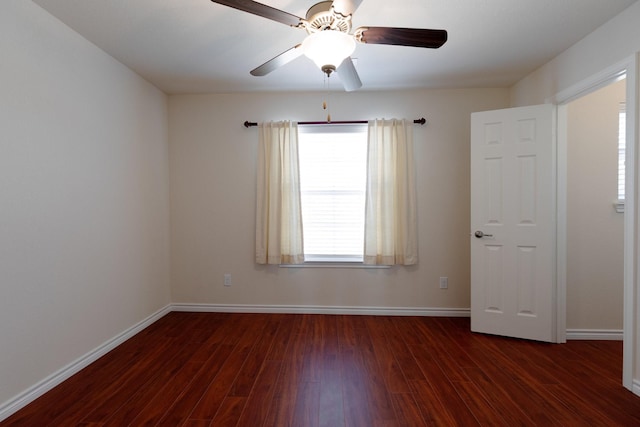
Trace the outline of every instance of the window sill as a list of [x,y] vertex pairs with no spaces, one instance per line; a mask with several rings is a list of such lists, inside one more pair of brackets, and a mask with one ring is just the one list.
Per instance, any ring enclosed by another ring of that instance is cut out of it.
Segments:
[[613,203],[615,209],[617,213],[624,213],[625,209],[625,201],[623,200],[618,200]]
[[372,265],[364,264],[361,262],[306,262],[302,264],[282,264],[278,266],[281,268],[337,268],[360,269],[388,269],[392,266],[384,265]]

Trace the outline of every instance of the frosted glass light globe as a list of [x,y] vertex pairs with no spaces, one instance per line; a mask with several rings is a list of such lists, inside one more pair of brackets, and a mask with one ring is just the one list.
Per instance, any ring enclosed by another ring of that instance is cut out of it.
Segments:
[[342,62],[354,52],[356,45],[354,37],[344,32],[333,30],[326,30],[313,33],[306,37],[302,44],[303,53],[313,61],[319,68],[324,69],[328,66],[334,70],[339,67]]

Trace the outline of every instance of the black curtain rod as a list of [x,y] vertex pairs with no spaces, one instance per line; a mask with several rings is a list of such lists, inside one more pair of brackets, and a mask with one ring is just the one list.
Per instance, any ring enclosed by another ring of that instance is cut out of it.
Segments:
[[[366,124],[369,122],[366,120],[358,120],[354,121],[333,121],[329,122],[325,121],[311,122],[298,122],[298,125],[317,125],[340,124]],[[246,128],[258,126],[258,122],[254,122],[244,121],[244,125]],[[426,122],[425,118],[421,118],[419,119],[413,120],[413,123],[416,124],[424,125]]]

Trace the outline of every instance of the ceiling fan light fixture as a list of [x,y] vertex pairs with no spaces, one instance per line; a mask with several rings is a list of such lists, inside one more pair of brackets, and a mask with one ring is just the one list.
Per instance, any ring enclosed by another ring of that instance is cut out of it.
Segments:
[[354,52],[356,45],[355,39],[350,35],[341,31],[331,30],[326,30],[313,33],[306,37],[302,44],[302,50],[305,56],[311,59],[321,70],[325,71],[329,69],[333,71],[339,67],[344,60]]

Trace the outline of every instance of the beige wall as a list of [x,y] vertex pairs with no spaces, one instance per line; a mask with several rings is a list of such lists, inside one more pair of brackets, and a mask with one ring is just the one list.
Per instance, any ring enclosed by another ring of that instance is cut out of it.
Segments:
[[[255,265],[254,260],[255,168],[258,133],[256,128],[247,129],[242,126],[243,120],[262,121],[288,119],[303,120],[321,120],[325,117],[321,105],[323,94],[255,94],[170,96],[170,165],[171,185],[172,297],[174,303],[228,304],[352,307],[417,308],[469,308],[469,138],[470,116],[472,112],[502,108],[508,105],[508,91],[504,89],[466,89],[462,90],[428,90],[393,92],[334,93],[331,97],[331,112],[334,120],[364,119],[385,117],[416,118],[424,116],[429,124],[414,129],[418,190],[419,242],[419,265],[411,267],[395,267],[388,270],[296,268],[292,269]],[[449,276],[449,290],[440,290],[437,279],[441,276]],[[233,285],[228,288],[223,287],[223,273],[231,273]]]
[[167,103],[166,96],[28,0],[4,0],[0,2],[0,238],[0,414],[13,398],[170,303],[169,285]]
[[640,1],[636,1],[630,7],[562,53],[512,86],[510,91],[511,105],[516,106],[534,105],[549,102],[558,93],[575,85],[640,51]]
[[567,329],[606,329],[621,330],[623,325],[623,267],[624,215],[616,212],[612,202],[617,199],[617,177],[618,115],[620,102],[624,102],[626,85],[623,80],[581,98],[569,104],[567,108],[568,127],[567,202]]

